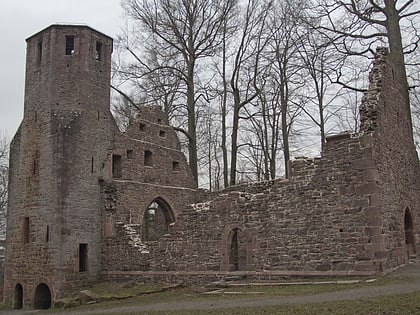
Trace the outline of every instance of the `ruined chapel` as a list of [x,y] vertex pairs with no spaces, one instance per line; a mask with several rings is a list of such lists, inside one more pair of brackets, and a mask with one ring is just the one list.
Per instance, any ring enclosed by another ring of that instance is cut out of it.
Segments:
[[236,275],[259,279],[274,279],[287,276],[311,276],[369,275],[385,272],[405,263],[420,252],[420,176],[419,159],[413,142],[409,109],[404,103],[400,84],[393,78],[393,65],[388,61],[386,49],[378,49],[369,79],[370,85],[360,106],[361,127],[357,134],[343,133],[328,137],[320,158],[299,158],[292,161],[290,178],[244,184],[213,192],[197,189],[176,135],[163,112],[155,107],[145,107],[126,132],[120,132],[110,112],[110,78],[113,43],[111,38],[87,26],[75,25],[51,25],[27,39],[26,79],[23,120],[11,144],[10,153],[10,175],[4,274],[4,302],[17,308],[27,307],[46,308],[69,292],[95,282],[133,280],[196,283]]

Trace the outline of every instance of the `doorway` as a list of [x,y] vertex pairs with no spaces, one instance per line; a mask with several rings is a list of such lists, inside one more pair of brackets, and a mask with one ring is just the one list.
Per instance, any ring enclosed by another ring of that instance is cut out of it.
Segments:
[[14,299],[13,308],[16,309],[22,309],[23,305],[23,288],[21,284],[19,283],[17,284],[16,285],[14,291]]
[[51,307],[51,293],[49,288],[46,284],[42,283],[37,286],[37,287],[35,291],[34,302],[34,308],[37,309],[47,309]]
[[412,216],[410,211],[408,207],[405,211],[404,219],[404,223],[405,241],[407,254],[409,259],[412,258],[416,258],[415,239],[414,226]]

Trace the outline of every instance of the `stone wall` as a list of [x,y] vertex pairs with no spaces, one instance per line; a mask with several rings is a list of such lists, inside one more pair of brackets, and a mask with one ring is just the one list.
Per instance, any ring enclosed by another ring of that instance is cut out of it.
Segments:
[[419,251],[420,174],[418,157],[414,147],[407,108],[403,103],[386,50],[380,49],[370,76],[370,87],[361,104],[361,131],[356,134],[344,133],[328,137],[321,158],[298,158],[291,162],[291,178],[243,184],[212,193],[197,188],[176,134],[162,111],[156,107],[144,107],[125,133],[119,131],[109,110],[109,85],[112,39],[86,26],[53,25],[28,39],[24,119],[11,144],[10,152],[9,209],[7,221],[4,299],[6,303],[33,305],[39,300],[52,301],[74,289],[102,279],[132,279],[197,282],[237,274],[263,279],[295,275],[365,275],[385,271],[406,262]]
[[[158,279],[178,278],[181,273],[191,282],[204,277],[212,278],[225,275],[230,271],[241,272],[249,276],[264,277],[294,274],[313,275],[371,274],[388,270],[408,260],[404,222],[404,211],[409,208],[414,224],[417,220],[419,179],[419,164],[407,123],[408,116],[399,105],[398,87],[392,79],[392,70],[384,50],[380,50],[372,71],[370,88],[361,105],[361,132],[357,134],[344,133],[328,137],[320,159],[299,158],[291,162],[293,175],[289,178],[239,185],[201,197],[201,202],[189,204],[185,195],[181,194],[174,199],[167,195],[169,204],[175,203],[176,219],[167,234],[157,241],[149,242],[143,240],[137,251],[129,251],[132,241],[128,235],[134,235],[141,241],[141,215],[132,228],[124,217],[135,200],[128,197],[136,191],[151,188],[144,184],[130,192],[129,183],[124,187],[119,183],[115,194],[120,203],[116,205],[115,212],[120,222],[116,225],[117,234],[106,242],[115,244],[111,250],[106,251],[108,259],[104,266],[104,277],[123,277],[125,273],[131,276]],[[118,244],[123,248],[124,263],[110,258]],[[166,195],[161,186],[152,188],[157,196]],[[415,223],[414,239],[418,239],[418,229]],[[146,209],[147,203],[139,202],[140,209]]]
[[[6,303],[33,305],[39,300],[45,300],[48,294],[54,300],[71,289],[96,280],[100,269],[101,235],[101,194],[98,179],[108,175],[108,159],[114,123],[109,107],[110,58],[112,50],[112,39],[86,26],[53,25],[27,39],[27,58],[24,117],[20,127],[11,144],[10,161],[9,205],[7,219],[4,297]],[[85,244],[85,254],[90,257],[85,261],[84,272],[80,270],[80,244]],[[67,52],[68,38],[73,40],[72,50]],[[96,55],[99,45],[101,52],[101,59]]]

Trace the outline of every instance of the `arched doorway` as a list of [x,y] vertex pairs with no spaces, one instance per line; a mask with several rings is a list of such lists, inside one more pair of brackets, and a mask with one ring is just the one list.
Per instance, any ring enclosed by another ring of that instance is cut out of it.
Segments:
[[416,258],[415,241],[414,226],[412,216],[410,211],[408,207],[405,211],[404,219],[404,223],[405,241],[408,258]]
[[37,309],[47,309],[51,307],[51,293],[49,288],[46,284],[42,283],[37,286],[37,287],[35,291],[34,302],[34,308]]
[[19,283],[17,284],[16,285],[14,291],[13,308],[16,309],[21,309],[23,306],[23,288],[21,284]]
[[146,209],[143,216],[142,233],[144,241],[153,241],[158,240],[162,236],[168,233],[170,224],[175,223],[175,217],[172,210],[166,201],[161,198],[155,198],[149,205]]
[[231,266],[231,271],[238,271],[239,269],[239,250],[238,233],[239,229],[235,227],[232,231],[230,240],[229,255],[229,263]]

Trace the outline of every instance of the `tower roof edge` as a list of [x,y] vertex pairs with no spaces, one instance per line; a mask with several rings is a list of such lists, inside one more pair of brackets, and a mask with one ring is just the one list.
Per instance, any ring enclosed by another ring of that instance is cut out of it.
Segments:
[[86,24],[81,24],[83,23],[78,24],[74,23],[69,24],[65,23],[56,23],[48,26],[34,34],[25,39],[28,41],[39,34],[44,32],[49,29],[54,28],[78,28],[80,29],[85,28],[90,30],[101,35],[102,36],[108,37],[112,42],[113,40],[113,38],[112,37],[101,32],[91,27]]

